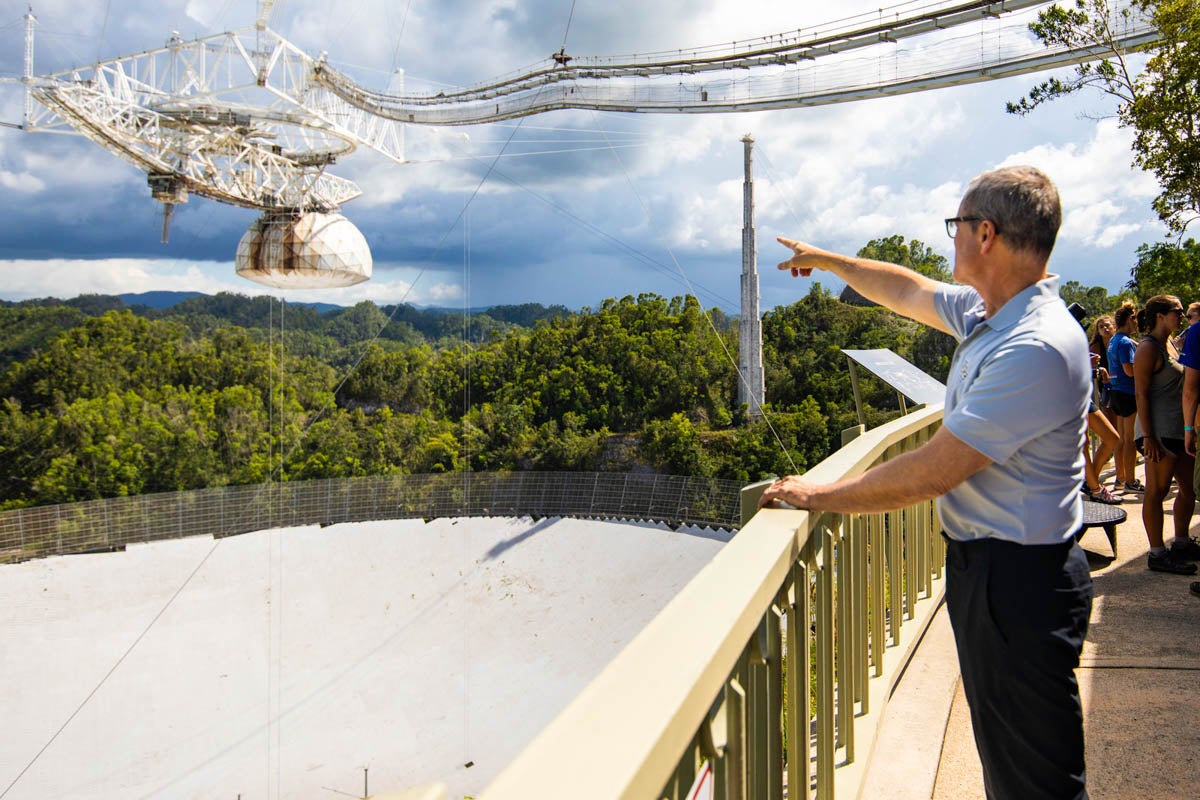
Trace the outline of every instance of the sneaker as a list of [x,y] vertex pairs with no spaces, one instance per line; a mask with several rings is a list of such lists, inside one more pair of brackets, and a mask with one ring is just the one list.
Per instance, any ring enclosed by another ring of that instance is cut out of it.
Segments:
[[1145,486],[1140,481],[1136,480],[1124,484],[1125,490],[1136,492],[1145,492]]
[[1169,549],[1163,555],[1156,555],[1151,552],[1148,556],[1148,568],[1152,571],[1163,572],[1182,575],[1191,575],[1196,573],[1197,569],[1196,564],[1187,562],[1182,560]]
[[[1113,505],[1123,504],[1125,498],[1116,496],[1102,485],[1097,491],[1087,493],[1093,501]],[[1200,543],[1196,546],[1200,549]]]
[[1189,538],[1183,542],[1176,539],[1169,550],[1180,559],[1190,561],[1196,561],[1200,560],[1200,541],[1194,538]]

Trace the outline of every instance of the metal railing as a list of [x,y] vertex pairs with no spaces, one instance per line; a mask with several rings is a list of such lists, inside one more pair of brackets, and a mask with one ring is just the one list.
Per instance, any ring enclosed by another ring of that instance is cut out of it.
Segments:
[[550,516],[650,520],[669,524],[734,529],[739,525],[739,482],[693,477],[624,473],[487,472],[380,476],[228,487],[108,499],[0,512],[0,563],[64,554],[120,550],[129,544],[202,535],[225,537],[269,528],[377,520],[469,516]]
[[[773,509],[757,513],[724,548],[483,793],[487,800],[527,800],[531,798],[685,798],[699,781],[710,780],[717,799],[766,798],[825,798],[857,796],[886,697],[941,599],[944,550],[931,501],[887,514],[847,515]],[[825,482],[856,474],[925,442],[941,424],[941,406],[904,416],[858,438],[807,473],[816,481]],[[762,486],[744,493],[752,513]]]

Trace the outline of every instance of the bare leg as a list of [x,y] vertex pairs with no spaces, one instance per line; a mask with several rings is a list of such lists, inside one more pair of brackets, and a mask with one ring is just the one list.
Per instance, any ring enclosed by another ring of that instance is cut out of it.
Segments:
[[1164,452],[1163,457],[1157,461],[1145,461],[1146,487],[1143,500],[1143,522],[1149,543],[1152,548],[1163,547],[1163,502],[1169,490],[1177,459],[1174,455]]
[[1133,482],[1136,459],[1136,451],[1134,441],[1134,425],[1136,414],[1125,417],[1118,417],[1118,430],[1120,438],[1116,451],[1117,455],[1115,466],[1118,480],[1124,483]]
[[1100,412],[1090,412],[1088,416],[1088,430],[1100,437],[1100,443],[1092,456],[1093,469],[1098,477],[1104,470],[1105,464],[1112,455],[1120,442],[1120,436],[1104,414]]
[[1195,460],[1193,456],[1186,453],[1176,458],[1174,474],[1178,489],[1173,506],[1174,526],[1174,531],[1176,539],[1184,539],[1188,537],[1190,524],[1195,509],[1196,497],[1193,481],[1193,475]]
[[1113,427],[1114,431],[1118,430],[1118,417],[1112,409],[1107,407],[1102,407],[1101,412],[1105,418],[1110,424]]
[[1083,455],[1085,462],[1085,483],[1088,489],[1093,492],[1098,491],[1101,487],[1098,473],[1094,466],[1090,451],[1089,443],[1085,442],[1083,448]]

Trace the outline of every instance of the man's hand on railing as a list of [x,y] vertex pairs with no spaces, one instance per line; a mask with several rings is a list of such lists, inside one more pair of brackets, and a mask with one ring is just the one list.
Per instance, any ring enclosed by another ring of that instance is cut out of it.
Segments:
[[759,508],[772,507],[790,507],[800,509],[811,509],[811,503],[812,489],[817,485],[799,476],[793,475],[778,479],[765,490],[759,500]]

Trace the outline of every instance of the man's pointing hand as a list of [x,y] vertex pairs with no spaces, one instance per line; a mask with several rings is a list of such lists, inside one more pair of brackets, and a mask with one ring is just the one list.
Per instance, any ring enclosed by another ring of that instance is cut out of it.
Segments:
[[832,254],[808,244],[783,237],[777,237],[777,241],[794,252],[791,258],[778,264],[778,270],[790,270],[792,277],[809,276],[815,268],[823,268]]

